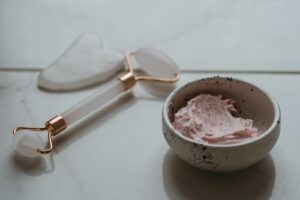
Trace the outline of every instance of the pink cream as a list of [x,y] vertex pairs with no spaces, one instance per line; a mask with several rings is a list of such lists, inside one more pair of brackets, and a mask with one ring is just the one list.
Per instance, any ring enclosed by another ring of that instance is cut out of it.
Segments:
[[194,98],[189,101],[186,106],[182,108],[175,114],[175,118],[173,124],[176,129],[185,136],[194,140],[199,141],[216,144],[229,144],[241,142],[258,136],[258,130],[253,125],[253,120],[249,119],[237,118],[232,115],[232,114],[237,112],[236,108],[234,107],[235,101],[231,99],[222,99],[222,95],[215,96],[208,94],[200,94]]

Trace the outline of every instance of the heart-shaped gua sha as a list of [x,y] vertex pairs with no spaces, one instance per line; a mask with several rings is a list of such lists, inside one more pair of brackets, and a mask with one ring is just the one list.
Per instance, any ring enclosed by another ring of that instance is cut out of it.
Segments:
[[123,55],[117,51],[103,48],[100,40],[94,33],[87,33],[79,36],[64,53],[60,57],[41,72],[38,77],[38,86],[43,89],[54,91],[65,91],[82,89],[105,81],[113,76],[120,70],[124,68]]

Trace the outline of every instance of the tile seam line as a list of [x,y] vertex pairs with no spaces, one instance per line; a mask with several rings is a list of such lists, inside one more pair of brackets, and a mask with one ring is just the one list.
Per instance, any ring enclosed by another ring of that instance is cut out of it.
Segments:
[[[198,73],[224,73],[243,74],[300,74],[300,70],[217,70],[193,69],[181,69],[183,70],[179,70],[183,73],[189,74]],[[33,67],[0,67],[0,72],[39,72],[43,70],[45,68]]]

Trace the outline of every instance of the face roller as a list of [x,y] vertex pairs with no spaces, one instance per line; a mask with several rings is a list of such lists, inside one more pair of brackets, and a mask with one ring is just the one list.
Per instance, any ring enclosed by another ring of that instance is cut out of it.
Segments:
[[[144,48],[146,49],[139,49],[134,52],[128,52],[125,56],[125,65],[128,71],[128,72],[112,83],[110,86],[103,90],[97,92],[80,102],[61,114],[54,117],[46,122],[44,127],[40,128],[26,127],[18,127],[13,130],[13,134],[17,137],[19,131],[33,131],[29,133],[20,134],[18,141],[16,141],[16,151],[22,155],[28,157],[36,157],[42,154],[50,153],[53,149],[53,137],[59,134],[66,129],[73,125],[99,108],[131,88],[139,81],[145,81],[172,84],[179,80],[179,70],[176,64],[167,56],[156,50]],[[34,132],[44,132],[45,130],[48,134],[48,144],[46,148],[42,149],[40,147],[41,140],[40,135],[31,133]],[[140,68],[145,75],[138,75],[135,73],[132,61],[133,57]]]

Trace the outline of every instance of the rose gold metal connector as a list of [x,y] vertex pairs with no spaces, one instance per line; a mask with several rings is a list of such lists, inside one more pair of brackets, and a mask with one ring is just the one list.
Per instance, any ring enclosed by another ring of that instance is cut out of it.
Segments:
[[46,154],[51,152],[53,149],[53,143],[52,138],[64,130],[67,126],[65,121],[62,116],[55,116],[55,117],[49,120],[45,123],[45,127],[38,128],[30,127],[18,127],[13,130],[13,134],[16,134],[18,131],[27,130],[39,132],[47,131],[48,135],[48,144],[47,148],[43,149],[37,149],[38,152],[42,154]]
[[174,83],[178,81],[180,77],[179,74],[175,74],[174,78],[169,79],[160,77],[144,76],[138,76],[134,74],[134,69],[133,65],[131,61],[131,56],[135,53],[133,52],[127,52],[125,56],[125,65],[127,66],[128,70],[129,71],[118,79],[123,83],[124,88],[124,92],[133,86],[134,86],[137,81],[148,81],[166,83]]

